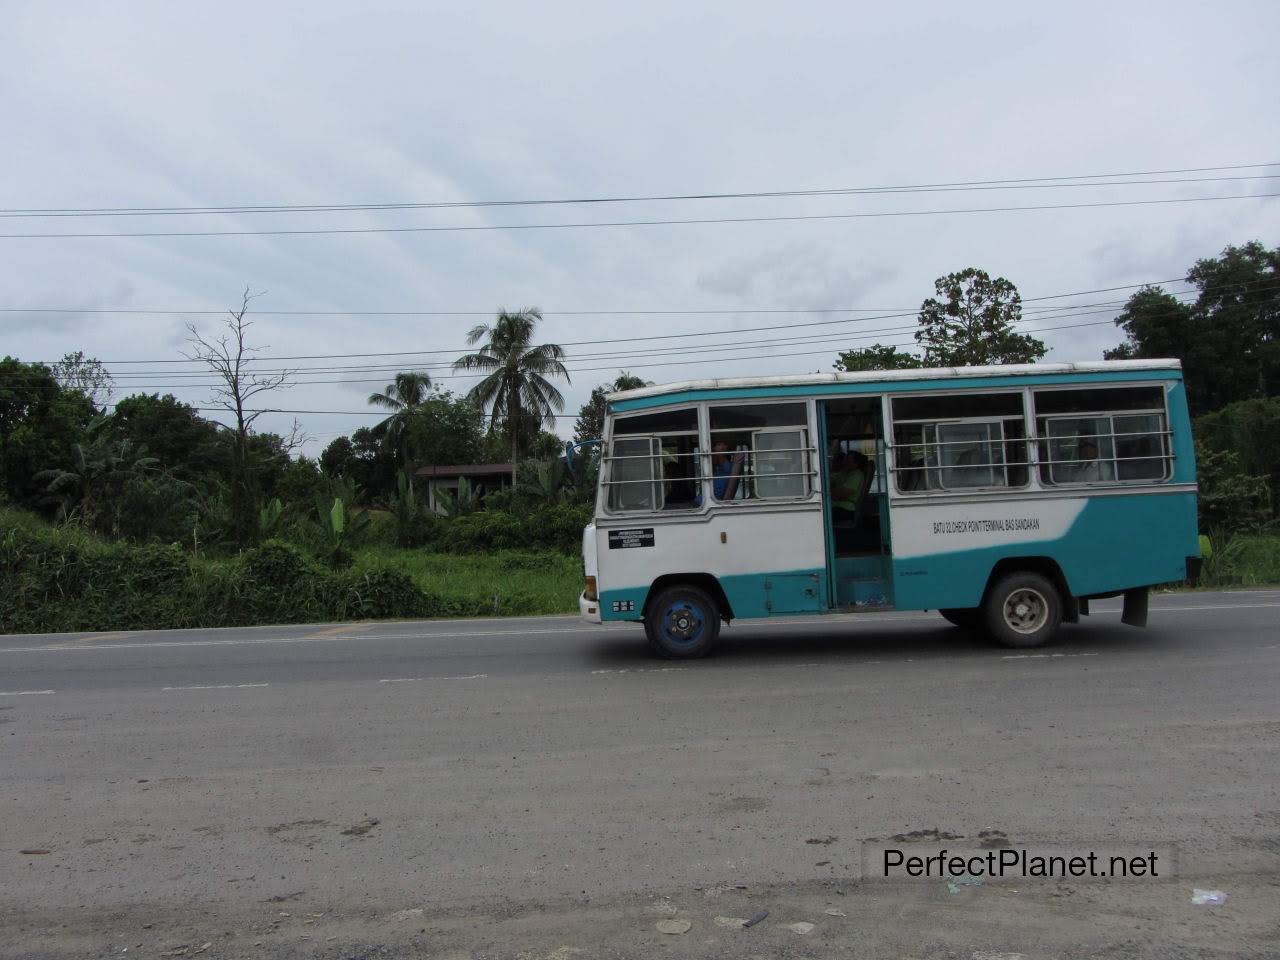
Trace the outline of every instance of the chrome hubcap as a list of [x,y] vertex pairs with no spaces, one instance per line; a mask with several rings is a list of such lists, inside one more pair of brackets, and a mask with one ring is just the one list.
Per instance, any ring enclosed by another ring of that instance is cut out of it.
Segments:
[[1039,592],[1030,588],[1020,588],[1011,593],[1004,602],[1004,619],[1011,629],[1021,634],[1033,634],[1043,627],[1048,618],[1049,606],[1044,596]]

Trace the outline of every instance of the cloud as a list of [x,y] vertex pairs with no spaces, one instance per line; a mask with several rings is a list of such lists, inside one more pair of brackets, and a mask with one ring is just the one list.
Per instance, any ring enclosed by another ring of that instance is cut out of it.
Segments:
[[[716,9],[671,2],[624,6],[360,7],[316,0],[303,19],[285,9],[233,1],[206,9],[139,0],[125,17],[102,5],[21,5],[0,33],[0,126],[7,134],[0,207],[78,207],[586,197],[853,187],[1262,162],[1280,155],[1280,134],[1267,123],[1280,73],[1271,53],[1280,7],[1172,4],[1160,16],[1112,4],[1104,28],[1074,7],[996,3],[982,16],[943,2],[868,13],[834,1],[790,9],[753,1]],[[847,220],[417,235],[0,241],[0,307],[73,307],[71,314],[0,314],[0,351],[43,360],[77,349],[106,359],[175,358],[185,338],[181,316],[85,315],[89,307],[225,310],[246,284],[269,291],[260,310],[480,310],[483,316],[256,316],[253,336],[273,354],[334,354],[461,349],[466,328],[501,307],[541,306],[547,341],[618,340],[618,345],[570,347],[571,357],[647,348],[634,337],[762,326],[761,316],[606,311],[918,306],[938,276],[973,264],[1013,280],[1027,297],[1176,276],[1229,243],[1276,236],[1280,212],[1274,201],[1253,199],[1170,206]],[[1093,199],[1094,191],[1032,189],[1007,194],[903,194],[359,213],[0,221],[0,231],[486,224],[902,211]],[[829,356],[783,357],[784,350],[742,351],[744,358],[665,367],[658,356],[581,361],[566,394],[568,413],[624,366],[653,379],[797,372],[829,365]],[[296,386],[282,407],[356,410],[391,374],[354,372],[329,378],[371,382]],[[1103,326],[1051,334],[1058,359],[1094,359],[1115,331]],[[326,437],[377,419],[369,417],[302,416],[307,432]],[[1099,199],[1195,194],[1199,185],[1098,190]],[[208,391],[159,375],[134,382],[198,402]],[[404,356],[405,366],[448,361],[448,355]],[[288,429],[286,415],[261,420],[265,429]],[[440,376],[441,385],[464,391],[470,381]]]

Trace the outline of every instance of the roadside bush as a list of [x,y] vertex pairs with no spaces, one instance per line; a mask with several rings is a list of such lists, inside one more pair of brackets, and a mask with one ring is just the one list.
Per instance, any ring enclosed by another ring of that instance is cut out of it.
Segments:
[[1198,508],[1200,529],[1204,531],[1234,531],[1258,528],[1271,517],[1268,477],[1248,475],[1242,466],[1239,455],[1230,451],[1214,451],[1203,445],[1197,444],[1197,458],[1199,487]]
[[1269,483],[1270,506],[1273,512],[1280,512],[1280,396],[1240,401],[1196,418],[1193,426],[1196,440],[1209,450],[1236,454],[1239,459],[1240,472],[1251,477],[1266,477]]
[[294,543],[271,539],[242,554],[217,558],[193,555],[181,546],[104,541],[78,527],[55,528],[22,511],[0,508],[0,633],[217,627],[368,619],[540,614],[571,612],[580,574],[579,561],[558,548],[532,552],[522,549],[476,550],[470,545],[488,542],[523,548],[533,541],[535,524],[543,525],[539,537],[552,540],[581,518],[570,515],[522,519],[505,514],[469,516],[455,531],[456,542],[469,545],[456,551],[377,548],[362,550],[349,570],[333,571]]
[[184,542],[190,539],[197,523],[197,507],[193,499],[191,486],[166,474],[154,475],[142,474],[129,477],[123,488],[119,510],[119,531],[122,536],[137,542]]
[[337,576],[334,583],[336,606],[333,619],[381,619],[432,616],[430,600],[406,573],[389,568],[370,569],[345,571]]
[[1207,587],[1255,586],[1280,582],[1280,535],[1237,535],[1219,534],[1211,537],[1211,547],[1204,557],[1200,586]]
[[537,549],[556,550],[566,553],[577,553],[580,548],[583,527],[590,522],[592,510],[589,504],[559,504],[523,514],[493,510],[486,510],[442,520],[434,541],[440,548],[451,551],[470,552],[516,549]]

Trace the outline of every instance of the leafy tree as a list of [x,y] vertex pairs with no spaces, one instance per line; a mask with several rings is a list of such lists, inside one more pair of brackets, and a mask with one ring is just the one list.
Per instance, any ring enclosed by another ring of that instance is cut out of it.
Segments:
[[925,362],[916,354],[899,350],[897,346],[877,343],[869,347],[858,349],[853,349],[840,353],[834,365],[835,370],[847,372],[855,372],[902,369],[913,369],[923,367]]
[[315,497],[327,489],[325,478],[317,462],[304,455],[289,461],[273,490],[274,496],[286,505],[309,504],[314,502]]
[[87,358],[81,350],[63,355],[63,359],[53,365],[53,375],[63,389],[77,391],[88,397],[95,407],[101,407],[109,401],[114,391],[114,381],[102,363],[94,358]]
[[1004,278],[992,279],[985,271],[972,267],[938,279],[935,284],[937,297],[924,300],[918,319],[920,327],[914,337],[924,351],[924,363],[928,366],[970,366],[1031,363],[1043,357],[1048,350],[1043,342],[1029,335],[1016,333],[1012,325],[1021,320],[1021,297],[1013,283]]
[[207,482],[214,476],[226,479],[229,475],[230,446],[217,424],[201,417],[195,408],[178,400],[173,395],[138,394],[124,397],[117,403],[111,425],[114,437],[137,444],[146,443],[151,454],[157,458],[173,476],[189,482]]
[[1126,342],[1104,353],[1105,359],[1164,358],[1174,356],[1186,346],[1186,340],[1190,337],[1193,320],[1191,307],[1156,286],[1146,286],[1134,293],[1114,322],[1128,334]]
[[1192,413],[1201,414],[1250,397],[1268,397],[1280,394],[1280,248],[1269,250],[1255,241],[1239,247],[1227,247],[1218,258],[1200,259],[1188,272],[1187,281],[1198,289],[1196,302],[1189,305],[1153,286],[1136,292],[1116,320],[1127,336],[1122,344],[1104,354],[1108,359],[1173,357],[1181,360]]
[[320,467],[326,476],[333,477],[348,475],[351,471],[356,457],[354,445],[351,438],[346,436],[339,436],[331,441],[321,454],[319,461]]
[[564,377],[567,382],[570,376],[563,362],[565,351],[556,344],[533,345],[534,331],[542,315],[535,309],[527,309],[516,313],[500,312],[494,324],[479,324],[468,333],[468,345],[486,341],[479,351],[461,357],[452,365],[456,371],[480,371],[488,374],[468,392],[468,398],[479,407],[488,409],[493,426],[504,421],[510,436],[511,461],[514,465],[519,461],[522,419],[526,415],[536,417],[540,424],[551,430],[555,424],[554,414],[564,408],[563,396],[548,378]]
[[1255,240],[1240,247],[1226,247],[1218,258],[1199,259],[1186,278],[1200,291],[1194,309],[1199,321],[1211,320],[1211,325],[1230,346],[1222,351],[1221,359],[1231,364],[1217,373],[1237,381],[1239,393],[1229,399],[1243,399],[1249,396],[1268,397],[1280,393],[1280,247],[1269,250]]
[[480,462],[483,458],[484,414],[474,403],[449,391],[437,389],[428,394],[414,410],[407,423],[407,432],[411,448],[416,452],[418,462],[433,465],[450,465]]
[[575,442],[580,443],[590,439],[598,439],[602,437],[607,406],[607,397],[608,393],[641,388],[652,384],[623,370],[613,382],[600,384],[593,389],[589,399],[580,409],[575,425],[573,437]]
[[1255,529],[1271,517],[1269,484],[1266,477],[1249,475],[1243,467],[1239,455],[1230,451],[1216,451],[1198,443],[1196,453],[1199,490],[1198,498],[1199,526],[1202,531],[1234,531]]
[[49,367],[38,363],[27,364],[6,355],[0,362],[0,490],[16,501],[33,506],[47,484],[34,482],[35,475],[42,470],[72,466],[75,446],[94,414],[92,403],[83,393],[62,389]]
[[1237,402],[1197,418],[1194,423],[1194,435],[1206,450],[1223,453],[1232,453],[1237,455],[1243,474],[1268,478],[1273,512],[1280,513],[1280,397],[1256,398]]
[[431,379],[426,373],[403,372],[396,375],[393,383],[387,385],[382,393],[374,393],[369,396],[367,403],[392,411],[391,415],[372,428],[372,435],[386,441],[396,452],[400,468],[407,469],[412,494],[412,478],[409,423],[414,413],[426,398],[431,387]]

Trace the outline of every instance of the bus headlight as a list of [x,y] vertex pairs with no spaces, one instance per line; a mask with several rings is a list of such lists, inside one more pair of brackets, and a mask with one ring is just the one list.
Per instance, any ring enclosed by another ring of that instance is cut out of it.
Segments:
[[594,601],[598,600],[597,583],[595,576],[584,576],[584,596],[587,600]]

